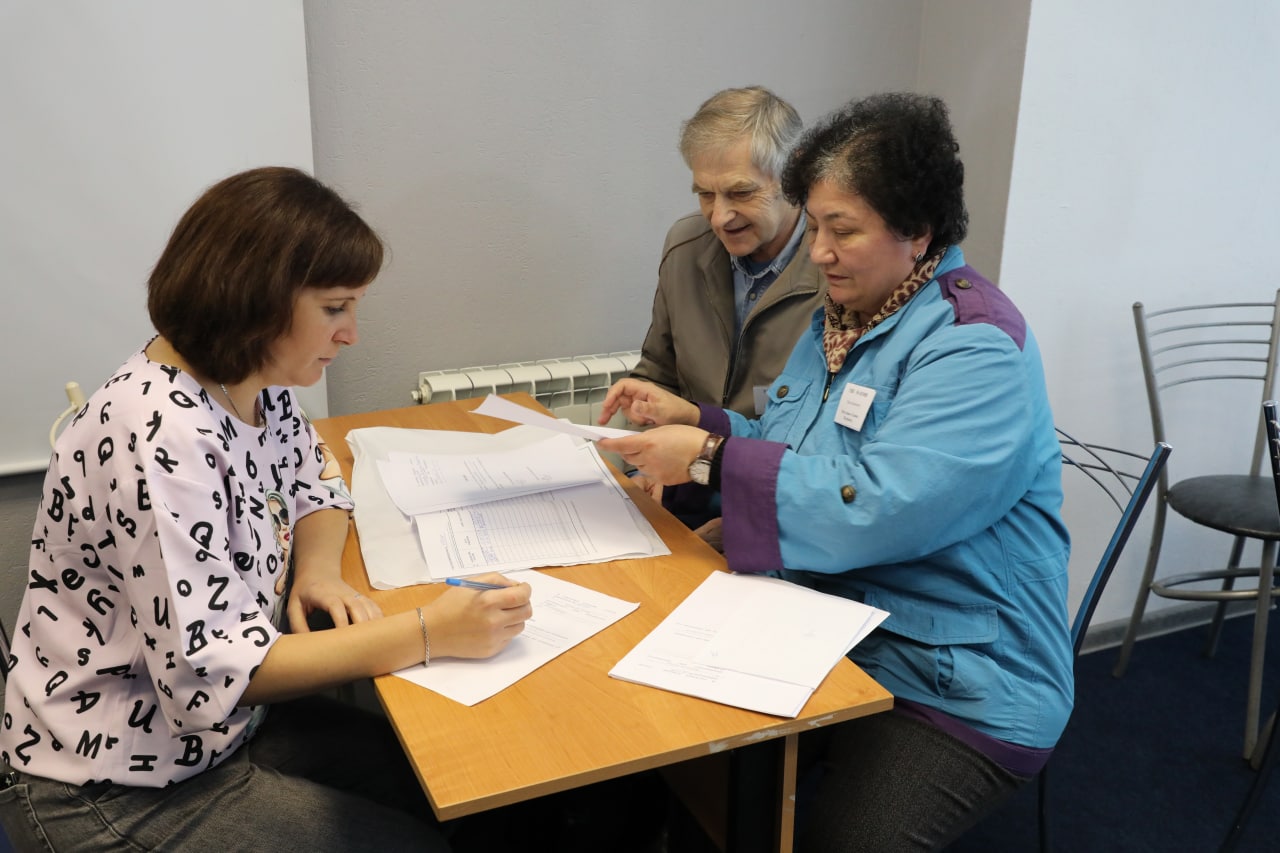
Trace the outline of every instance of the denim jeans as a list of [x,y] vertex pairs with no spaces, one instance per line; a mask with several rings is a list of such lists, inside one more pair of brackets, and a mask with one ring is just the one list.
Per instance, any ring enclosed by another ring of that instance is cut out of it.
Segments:
[[0,792],[0,819],[15,851],[263,851],[286,850],[327,851],[446,851],[450,849],[388,723],[377,715],[329,699],[312,698],[274,705],[254,738],[217,766],[167,788],[143,788],[107,783],[79,786],[19,773],[17,783]]

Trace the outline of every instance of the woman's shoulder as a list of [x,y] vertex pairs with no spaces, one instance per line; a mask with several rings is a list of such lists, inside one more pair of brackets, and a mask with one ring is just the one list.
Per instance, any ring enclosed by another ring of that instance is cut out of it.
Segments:
[[85,405],[69,423],[58,443],[72,443],[85,447],[111,442],[121,449],[154,455],[149,446],[170,444],[182,436],[190,436],[192,440],[204,436],[218,438],[219,428],[208,396],[192,378],[179,369],[151,361],[140,350],[122,364],[88,399]]
[[314,430],[293,389],[285,386],[269,386],[264,392],[262,399],[263,410],[267,428],[280,440],[289,444],[299,443],[306,444],[313,442]]
[[1025,318],[1009,296],[971,266],[963,265],[940,275],[937,279],[941,297],[950,306],[954,326],[988,325],[1004,333],[1021,349],[1025,343],[1027,335],[1027,324]]

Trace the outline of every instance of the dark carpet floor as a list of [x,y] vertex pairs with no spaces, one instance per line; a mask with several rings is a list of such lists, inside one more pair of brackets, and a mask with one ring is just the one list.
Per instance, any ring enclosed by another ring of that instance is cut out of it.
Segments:
[[[1100,851],[1148,851],[1200,853],[1217,850],[1254,775],[1243,757],[1244,714],[1252,617],[1229,619],[1215,658],[1204,657],[1205,628],[1190,629],[1138,642],[1124,678],[1111,676],[1118,650],[1108,649],[1084,655],[1078,660],[1076,710],[1049,765],[1051,771],[1054,849],[1068,853]],[[950,853],[981,853],[1037,850],[1036,790],[1031,785],[950,849]],[[1280,852],[1280,773],[1274,773],[1239,850]],[[1263,720],[1275,709],[1280,678],[1280,626],[1272,626],[1266,668],[1273,676],[1265,684],[1262,706]]]

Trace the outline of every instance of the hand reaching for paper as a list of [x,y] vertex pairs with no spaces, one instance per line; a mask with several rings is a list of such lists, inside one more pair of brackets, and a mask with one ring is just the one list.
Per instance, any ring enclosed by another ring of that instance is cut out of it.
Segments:
[[609,390],[603,402],[598,423],[602,425],[607,423],[620,409],[631,423],[641,426],[679,424],[694,426],[699,422],[700,412],[696,405],[652,383],[628,378],[616,382]]

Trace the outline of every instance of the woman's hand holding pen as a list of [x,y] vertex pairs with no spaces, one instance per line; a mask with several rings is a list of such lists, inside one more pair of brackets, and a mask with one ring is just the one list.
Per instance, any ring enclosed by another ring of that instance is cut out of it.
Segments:
[[432,657],[487,658],[498,652],[523,631],[525,622],[533,615],[530,602],[531,588],[527,583],[512,583],[498,573],[476,575],[474,580],[500,586],[500,589],[486,590],[451,587],[442,595],[421,609],[430,636]]
[[620,409],[630,422],[640,426],[678,424],[693,426],[700,420],[700,411],[696,405],[650,382],[628,378],[616,382],[609,390],[602,404],[598,424],[605,425]]

